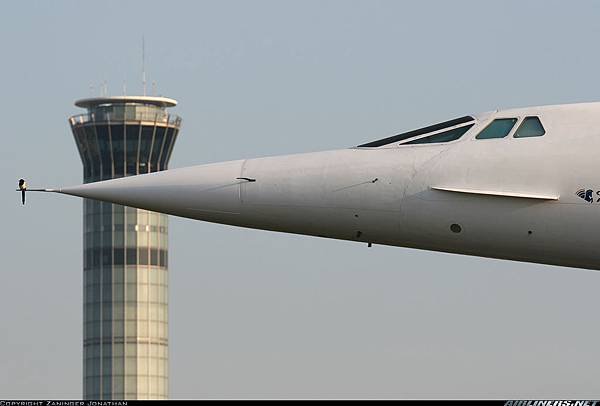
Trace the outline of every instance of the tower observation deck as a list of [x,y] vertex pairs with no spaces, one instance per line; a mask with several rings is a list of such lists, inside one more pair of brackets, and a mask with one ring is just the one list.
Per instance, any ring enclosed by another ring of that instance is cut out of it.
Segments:
[[[83,210],[83,395],[84,399],[166,399],[168,395],[168,217],[163,214],[86,199]],[[176,105],[176,100],[163,97],[135,96],[117,96],[82,99],[75,102],[76,106],[88,109],[87,113],[73,116],[69,120],[83,165],[84,183],[166,170],[181,124],[181,118],[165,110]]]

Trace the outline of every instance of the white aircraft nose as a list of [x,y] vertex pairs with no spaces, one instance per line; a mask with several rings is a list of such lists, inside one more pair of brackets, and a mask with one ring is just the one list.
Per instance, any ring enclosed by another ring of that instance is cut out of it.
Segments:
[[181,216],[211,221],[218,221],[230,216],[238,214],[240,210],[240,184],[248,181],[239,178],[243,161],[232,161],[228,162],[170,170],[85,184],[77,186],[61,188],[58,192],[65,194],[94,199]]

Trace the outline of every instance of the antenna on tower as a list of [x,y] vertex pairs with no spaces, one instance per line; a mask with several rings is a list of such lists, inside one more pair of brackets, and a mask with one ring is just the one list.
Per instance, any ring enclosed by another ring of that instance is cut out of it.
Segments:
[[145,39],[143,35],[142,37],[142,76],[143,92],[143,96],[146,96],[147,85],[146,82],[145,61]]
[[152,95],[156,97],[157,87],[156,81],[153,81],[152,84]]

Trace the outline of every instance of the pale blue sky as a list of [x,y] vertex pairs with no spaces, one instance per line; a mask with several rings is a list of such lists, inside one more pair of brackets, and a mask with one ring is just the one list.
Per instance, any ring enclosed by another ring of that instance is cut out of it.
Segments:
[[[14,190],[18,177],[28,178],[31,187],[80,184],[82,167],[66,118],[81,111],[72,104],[106,79],[111,94],[120,95],[125,80],[128,95],[141,92],[141,35],[145,35],[148,79],[157,81],[159,93],[177,99],[184,124],[170,166],[175,167],[248,157],[340,148],[462,115],[506,107],[600,100],[600,3],[589,1],[303,1],[71,2],[24,1],[4,3],[0,17],[0,108],[3,125],[0,174],[3,191],[0,207],[4,232],[0,234],[3,263],[0,274],[0,398],[77,398],[81,396],[82,304],[81,200],[62,196],[32,195],[24,208]],[[600,273],[573,269],[376,246],[236,228],[170,218],[170,378],[172,398],[232,397],[568,397],[599,398],[600,330],[598,323]]]

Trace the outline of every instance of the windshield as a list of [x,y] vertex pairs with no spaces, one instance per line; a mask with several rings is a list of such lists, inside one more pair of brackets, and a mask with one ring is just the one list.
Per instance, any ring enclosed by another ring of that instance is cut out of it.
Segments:
[[379,147],[392,144],[422,135],[424,135],[462,124],[470,123],[475,121],[474,117],[468,116],[458,118],[418,129],[414,130],[389,137],[363,144],[359,145],[358,148],[367,147]]

